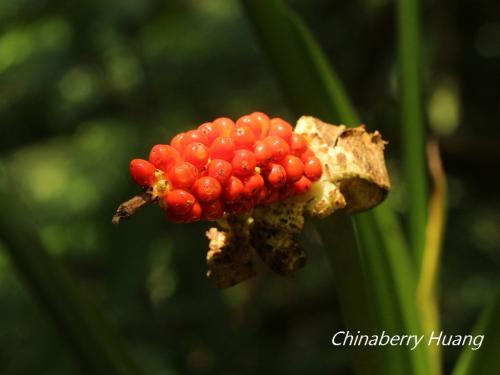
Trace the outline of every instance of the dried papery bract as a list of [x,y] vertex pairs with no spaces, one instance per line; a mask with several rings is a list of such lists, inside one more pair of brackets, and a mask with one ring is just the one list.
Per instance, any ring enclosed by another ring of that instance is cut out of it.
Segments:
[[250,226],[249,221],[252,220],[249,214],[241,215],[228,215],[224,219],[220,219],[218,223],[221,229],[215,228],[211,228],[205,233],[210,241],[207,257],[208,268],[207,277],[215,280],[217,286],[221,288],[230,287],[256,275],[252,261],[254,249],[250,244]]
[[378,131],[371,133],[367,132],[364,124],[354,128],[348,128],[343,125],[330,125],[310,116],[303,116],[299,120],[295,129],[297,133],[301,134],[310,142],[310,147],[323,164],[324,172],[318,183],[314,185],[310,194],[312,201],[308,203],[306,209],[312,216],[325,217],[338,210],[342,209],[348,213],[353,213],[370,209],[384,200],[390,188],[390,183],[384,159],[384,147],[387,142],[383,141]]

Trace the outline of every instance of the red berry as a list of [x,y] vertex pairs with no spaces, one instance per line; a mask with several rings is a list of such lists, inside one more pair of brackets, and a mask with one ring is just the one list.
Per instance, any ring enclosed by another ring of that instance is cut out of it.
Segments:
[[[254,123],[256,122],[260,123],[260,134],[258,134],[254,131],[257,137],[261,139],[267,136],[269,131],[270,121],[269,117],[265,114],[261,112],[255,112],[250,115],[254,121]],[[251,126],[252,130],[254,129]]]
[[214,139],[222,135],[222,128],[210,122],[206,122],[198,127],[197,129],[201,131],[206,136],[208,140],[208,144],[212,143]]
[[159,169],[166,172],[175,164],[180,161],[180,155],[178,151],[173,147],[169,145],[157,144],[151,150],[149,156],[149,161],[153,164]]
[[202,143],[197,142],[195,143],[191,143],[184,148],[182,155],[184,160],[192,164],[196,167],[201,169],[207,164],[209,157],[209,149]]
[[170,181],[175,187],[180,188],[188,188],[192,186],[196,180],[198,176],[198,171],[196,167],[192,164],[188,162],[182,162],[177,164],[170,169],[168,173],[168,177]]
[[195,202],[189,213],[185,216],[185,222],[188,223],[192,222],[199,221],[202,215],[202,208],[200,204],[201,203]]
[[244,186],[243,193],[244,197],[249,198],[253,198],[257,196],[263,188],[265,184],[263,177],[259,174],[254,174],[249,177],[245,179],[244,180]]
[[224,207],[223,203],[219,200],[215,200],[215,201],[208,203],[202,204],[202,217],[203,219],[211,221],[220,219],[223,215],[224,211]]
[[176,215],[168,211],[166,212],[166,216],[171,222],[176,223],[187,223],[194,222],[200,220],[202,213],[202,208],[200,204],[201,203],[195,202],[189,211],[189,212],[183,215]]
[[284,120],[280,118],[275,118],[271,119],[270,124],[268,135],[270,136],[275,135],[273,136],[278,136],[282,138],[287,142],[289,142],[293,133],[293,129],[291,125],[287,122]]
[[182,150],[181,143],[185,135],[185,133],[180,133],[173,137],[170,143],[170,145],[178,151],[181,152]]
[[130,172],[131,176],[135,183],[142,187],[148,187],[154,183],[156,179],[155,174],[156,169],[154,165],[147,161],[142,159],[133,159],[130,163]]
[[311,157],[305,161],[304,166],[304,175],[312,181],[316,181],[321,177],[322,173],[322,165],[320,161],[317,157]]
[[164,199],[166,206],[167,211],[174,215],[181,216],[189,213],[189,212],[196,201],[195,197],[190,193],[184,190],[180,189],[174,189],[168,193]]
[[246,115],[239,118],[236,123],[236,127],[248,127],[252,132],[255,136],[257,140],[261,138],[262,123],[254,116],[250,115]]
[[224,185],[222,195],[223,198],[226,203],[233,203],[241,199],[244,186],[241,180],[234,176],[230,176],[226,184]]
[[237,176],[246,176],[251,174],[255,172],[256,162],[256,158],[254,153],[250,151],[245,149],[241,149],[236,151],[232,161],[233,174]]
[[185,149],[189,144],[194,143],[201,143],[207,146],[209,144],[207,136],[201,131],[199,130],[192,130],[185,132],[183,137],[180,142],[181,151]]
[[231,161],[234,155],[235,151],[235,147],[233,139],[229,137],[217,137],[212,143],[210,147],[210,158],[215,159],[221,159]]
[[218,199],[221,194],[222,187],[219,181],[213,177],[205,176],[198,179],[194,184],[193,191],[201,203],[202,202],[210,202]]
[[257,163],[258,166],[264,166],[269,162],[270,162],[272,155],[272,151],[268,143],[265,142],[261,140],[257,140],[254,145],[254,148],[253,148]]
[[304,163],[309,159],[312,157],[315,157],[315,155],[313,151],[308,148],[306,148],[306,149],[300,157],[301,159]]
[[293,133],[290,140],[289,145],[290,143],[290,152],[291,154],[299,157],[308,149],[308,145],[307,142],[303,136],[299,134],[295,133]]
[[232,165],[228,161],[221,159],[213,159],[210,163],[208,169],[208,175],[217,179],[221,184],[225,184],[228,179],[232,173]]
[[234,141],[236,149],[251,149],[254,144],[256,139],[255,135],[251,129],[247,126],[236,126],[231,134],[231,137]]
[[234,122],[230,119],[229,118],[221,117],[213,121],[214,126],[219,127],[221,130],[221,136],[225,137],[229,137],[231,134],[235,126]]
[[312,183],[307,177],[303,176],[301,178],[292,185],[294,190],[295,195],[299,195],[305,193],[311,189]]
[[265,138],[264,142],[268,144],[268,145],[271,150],[271,156],[272,160],[276,162],[282,160],[289,152],[289,145],[282,137],[270,135]]
[[269,170],[265,171],[266,175],[265,177],[269,184],[270,188],[275,189],[282,188],[280,187],[284,186],[287,180],[287,176],[285,170],[282,165],[273,163],[272,165],[271,163]]
[[302,161],[297,157],[293,155],[288,155],[279,163],[284,167],[287,177],[288,182],[294,182],[298,180],[303,176],[304,170],[304,165]]

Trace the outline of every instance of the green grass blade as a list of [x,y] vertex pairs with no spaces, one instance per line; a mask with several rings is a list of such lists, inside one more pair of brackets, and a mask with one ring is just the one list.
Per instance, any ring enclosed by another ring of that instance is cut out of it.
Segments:
[[[317,230],[323,246],[326,250],[333,270],[337,292],[341,303],[342,312],[348,328],[354,331],[358,330],[366,334],[376,334],[380,333],[376,322],[374,306],[370,301],[371,292],[368,287],[369,283],[365,271],[361,252],[357,251],[356,234],[350,218],[342,213],[338,213],[324,220],[314,219],[314,226]],[[383,373],[384,363],[379,351],[365,350],[361,347],[354,347],[351,352],[354,358],[353,365],[357,374],[378,374]],[[309,250],[310,244],[305,244]]]
[[[385,252],[385,248],[378,233],[376,225],[373,225],[373,215],[369,214],[364,214],[355,216],[354,221],[358,234],[359,249],[363,249],[363,258],[366,265],[368,284],[371,294],[371,304],[375,307],[378,326],[377,327],[379,332],[384,331],[388,334],[398,334],[404,325],[400,311],[399,301],[393,284],[391,274],[387,271],[388,265]],[[384,370],[380,374],[415,373],[409,352],[406,348],[398,347],[382,347],[383,355]],[[405,330],[405,333],[410,331]]]
[[[423,328],[425,333],[429,334],[433,331],[438,332],[440,329],[437,280],[439,273],[442,242],[446,218],[447,186],[446,176],[443,170],[437,142],[435,141],[428,144],[428,162],[434,186],[430,196],[427,223],[426,241],[422,259],[422,265],[417,287],[417,302],[421,318]],[[431,363],[436,374],[441,373],[441,350],[440,346],[434,345],[429,347],[429,353],[431,357]]]
[[[365,311],[367,315],[374,311],[373,320],[378,329],[390,330],[396,333],[421,333],[420,322],[416,310],[416,277],[401,229],[393,213],[385,204],[371,212],[356,216],[354,219],[358,233],[358,247],[347,244],[339,250],[335,236],[344,225],[340,225],[332,218],[328,218],[321,226],[320,235],[332,263],[341,262],[347,251],[358,252],[360,256],[352,256],[351,261],[360,263],[352,267],[358,278],[365,281],[365,287],[369,294],[369,302],[373,308]],[[359,123],[358,117],[349,101],[339,80],[327,62],[326,58],[300,19],[279,0],[268,1],[264,3],[256,0],[243,0],[242,2],[264,50],[269,58],[281,85],[297,115],[310,114],[332,121],[339,121],[353,126]],[[428,359],[425,346],[411,352],[400,350],[386,350],[383,355],[383,374],[428,374]],[[339,293],[345,313],[352,309],[353,300],[358,297],[343,292]],[[363,322],[351,316],[345,318],[351,329],[356,330],[358,325],[363,326]],[[344,282],[337,282],[338,285],[345,285],[349,279],[349,275],[341,275],[346,272],[337,268],[337,278],[344,278]]]
[[[242,3],[258,38],[274,70],[285,95],[289,101],[291,108],[297,115],[310,114],[327,121],[341,121],[345,124],[353,126],[360,122],[337,76],[331,69],[327,59],[302,21],[297,15],[288,9],[282,1],[269,1],[263,2],[252,0],[244,0]],[[317,100],[320,96],[321,100]]]
[[140,371],[132,359],[126,352],[110,327],[99,314],[59,261],[51,257],[43,248],[28,222],[19,211],[24,212],[25,217],[29,217],[29,212],[19,202],[18,198],[4,192],[0,192],[0,205],[2,212],[0,219],[0,239],[4,242],[14,264],[31,289],[35,297],[43,304],[56,327],[67,342],[79,361],[84,373],[115,375],[139,375]]
[[398,0],[398,7],[399,80],[400,84],[403,163],[407,194],[409,231],[411,248],[414,253],[417,266],[420,268],[425,241],[427,213],[427,185],[425,155],[425,139],[422,115],[422,99],[420,52],[419,23],[419,12],[417,0]]
[[452,375],[474,375],[478,374],[485,375],[496,375],[499,373],[498,366],[498,349],[500,345],[500,286],[494,297],[488,306],[484,310],[480,317],[472,334],[475,335],[484,335],[484,340],[480,348],[474,351],[471,346],[466,346],[461,354]]

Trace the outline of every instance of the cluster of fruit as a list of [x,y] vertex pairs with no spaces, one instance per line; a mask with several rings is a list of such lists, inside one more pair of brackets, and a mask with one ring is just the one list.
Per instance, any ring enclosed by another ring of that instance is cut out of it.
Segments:
[[221,118],[200,125],[197,129],[187,131],[174,136],[169,145],[157,144],[151,149],[149,160],[135,159],[130,162],[130,172],[133,179],[137,184],[145,188],[151,188],[160,183],[164,187],[159,197],[159,204],[166,212],[168,218],[174,222],[191,222],[199,220],[217,220],[225,213],[244,213],[256,205],[265,205],[307,192],[314,181],[318,180],[322,174],[322,164],[309,147],[304,137],[293,132],[292,125],[280,118],[270,118],[262,112],[255,112],[238,119],[235,124],[230,118]]

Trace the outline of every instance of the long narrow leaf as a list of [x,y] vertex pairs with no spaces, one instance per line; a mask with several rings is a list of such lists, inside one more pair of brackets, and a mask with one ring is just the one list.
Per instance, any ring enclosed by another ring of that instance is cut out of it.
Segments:
[[[355,332],[359,331],[370,335],[379,333],[375,316],[375,308],[370,302],[371,293],[363,262],[362,255],[358,250],[356,234],[350,220],[342,214],[337,214],[323,220],[314,220],[314,226],[319,232],[323,247],[328,249],[329,258],[334,274],[337,290],[341,304],[342,312],[348,327]],[[353,364],[357,374],[372,374],[383,373],[384,361],[379,351],[367,350],[361,347],[353,347],[353,354],[355,358]],[[337,230],[332,230],[333,226]]]
[[34,295],[45,306],[53,322],[67,342],[81,364],[83,373],[115,375],[140,375],[139,369],[117,339],[116,335],[96,310],[62,265],[45,251],[33,230],[29,221],[22,217],[22,213],[29,217],[28,210],[20,204],[18,200],[9,193],[0,192],[0,205],[2,212],[0,219],[0,238],[5,244],[14,264],[31,289]]
[[[427,227],[426,242],[422,258],[422,265],[417,288],[417,298],[418,306],[421,316],[424,332],[428,334],[433,331],[438,332],[440,327],[437,294],[437,282],[439,271],[439,265],[446,213],[446,204],[447,184],[446,177],[441,162],[437,142],[433,142],[428,145],[428,158],[431,175],[434,183],[434,187],[430,197],[429,208],[429,217],[427,221]],[[431,363],[436,374],[441,373],[441,356],[440,347],[436,345],[430,347]]]
[[407,192],[409,231],[411,248],[414,253],[417,266],[420,268],[425,241],[427,212],[427,197],[424,128],[422,118],[420,50],[419,35],[419,16],[417,0],[398,0],[399,77],[400,83],[403,162],[403,166]]
[[499,373],[498,358],[498,349],[500,345],[500,285],[496,294],[489,305],[485,308],[472,333],[475,337],[483,334],[484,340],[480,348],[475,348],[475,345],[466,346],[461,354],[452,375],[496,375]]
[[291,109],[295,112],[297,116],[308,113],[328,121],[341,121],[350,126],[358,125],[360,121],[349,101],[339,79],[331,69],[327,60],[314,39],[298,16],[287,8],[282,1],[270,1],[262,2],[251,0],[243,0],[242,2],[261,44],[273,67],[284,94],[290,102]]
[[[359,256],[351,256],[350,261],[361,263],[350,268],[356,275],[345,275],[345,270],[337,269],[337,277],[344,280],[337,285],[345,285],[353,276],[365,281],[368,294],[368,303],[374,308],[366,310],[367,317],[373,310],[373,320],[377,329],[385,329],[397,333],[410,333],[417,334],[421,332],[420,323],[416,311],[416,277],[400,227],[394,215],[385,204],[372,212],[356,216],[355,221],[358,234],[358,248],[349,246],[339,248],[338,243],[335,239],[336,230],[346,227],[333,218],[328,218],[321,226],[320,234],[330,259],[334,265],[346,257],[346,251],[359,252]],[[326,58],[300,19],[279,0],[268,1],[264,3],[256,0],[242,0],[243,4],[265,52],[271,60],[275,72],[296,114],[309,114],[333,121],[339,121],[351,125],[359,124],[358,117],[349,102],[339,80],[326,62]],[[385,350],[383,356],[383,374],[429,374],[426,348],[420,348],[411,352],[404,350]],[[342,305],[351,306],[358,296],[339,293]],[[346,320],[352,330],[365,326],[363,322],[350,315]],[[349,312],[349,308],[344,306],[344,312]]]

